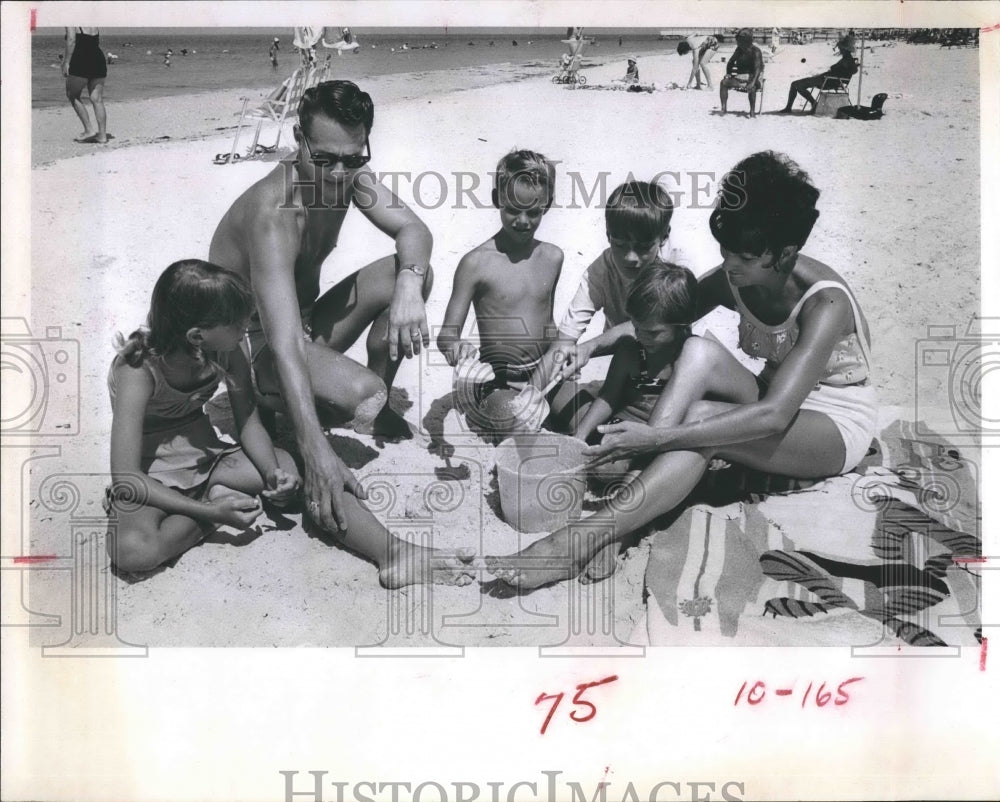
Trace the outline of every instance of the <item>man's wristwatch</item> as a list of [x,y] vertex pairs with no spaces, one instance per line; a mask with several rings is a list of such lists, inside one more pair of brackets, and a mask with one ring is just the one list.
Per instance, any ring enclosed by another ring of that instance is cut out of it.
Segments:
[[416,276],[423,278],[427,272],[427,268],[414,263],[409,263],[401,265],[399,272],[406,270],[412,271]]

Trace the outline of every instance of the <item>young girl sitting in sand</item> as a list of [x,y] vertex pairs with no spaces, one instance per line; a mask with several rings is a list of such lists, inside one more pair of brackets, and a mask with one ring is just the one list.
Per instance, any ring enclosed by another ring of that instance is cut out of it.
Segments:
[[[170,264],[154,286],[147,326],[134,331],[127,340],[120,336],[108,379],[113,411],[111,442],[112,485],[107,492],[107,510],[118,519],[108,536],[108,551],[113,564],[126,571],[148,571],[192,548],[221,523],[245,529],[262,513],[258,495],[279,506],[291,500],[301,486],[298,472],[289,454],[274,448],[255,407],[248,363],[240,348],[253,304],[250,290],[238,273],[194,258]],[[345,498],[350,526],[342,536],[342,544],[379,564],[381,583],[396,586],[429,579],[463,582],[472,576],[458,569],[462,561],[395,539],[352,495]],[[242,446],[221,442],[203,408],[224,378]]]
[[728,353],[721,359],[689,359],[682,353],[658,405],[681,418],[677,423],[660,421],[654,412],[648,424],[625,422],[600,427],[603,442],[584,451],[595,464],[654,455],[635,480],[634,492],[613,497],[590,517],[541,539],[516,555],[486,559],[494,575],[513,586],[528,588],[584,574],[592,579],[608,575],[614,568],[614,548],[629,533],[672,510],[686,498],[716,457],[761,471],[799,478],[826,478],[851,471],[864,456],[877,428],[877,403],[871,376],[868,327],[853,293],[838,272],[801,252],[819,215],[816,204],[819,194],[806,173],[785,155],[767,151],[746,157],[725,178],[709,226],[721,249],[723,264],[698,280],[699,317],[720,305],[739,312],[739,347],[749,355],[766,360],[761,374],[755,375]]
[[[299,475],[289,454],[275,450],[255,411],[247,365],[239,348],[252,307],[250,291],[241,278],[233,272],[200,260],[183,260],[168,266],[154,287],[147,326],[134,331],[127,340],[118,334],[117,352],[108,377],[113,413],[111,448],[112,487],[108,489],[108,503],[118,515],[118,531],[109,535],[108,548],[112,561],[123,570],[150,570],[192,548],[220,523],[245,529],[262,513],[257,494],[277,503],[289,501],[300,485]],[[243,448],[219,440],[203,408],[224,377]]]

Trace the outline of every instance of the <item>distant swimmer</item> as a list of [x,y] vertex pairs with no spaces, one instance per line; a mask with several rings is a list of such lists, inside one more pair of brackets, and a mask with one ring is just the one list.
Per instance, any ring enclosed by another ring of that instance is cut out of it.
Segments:
[[164,55],[163,66],[167,67],[171,67],[171,57],[174,51],[168,49]]
[[187,48],[182,48],[180,52],[181,52],[182,56],[186,56],[188,53],[188,52]]
[[276,40],[270,47],[268,53],[272,68],[276,69],[278,67],[277,52],[278,51]]

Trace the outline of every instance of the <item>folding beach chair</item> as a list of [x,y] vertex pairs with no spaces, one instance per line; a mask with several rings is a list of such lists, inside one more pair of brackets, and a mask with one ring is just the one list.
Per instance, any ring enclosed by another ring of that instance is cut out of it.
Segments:
[[[762,112],[763,108],[763,99],[766,79],[762,74],[758,77],[757,84],[757,94],[758,104],[757,109],[750,109],[754,114],[758,114]],[[733,91],[740,92],[749,96],[749,87],[734,87]]]
[[[841,106],[851,105],[848,90],[851,78],[845,77],[826,76],[818,90],[815,99],[816,104],[814,114],[818,116],[834,116]],[[805,110],[807,101],[803,98],[801,108]]]
[[[230,152],[217,154],[214,160],[215,164],[223,165],[243,160],[251,160],[264,154],[275,152],[279,146],[286,118],[297,114],[298,105],[305,90],[321,80],[328,73],[328,65],[322,68],[314,67],[296,69],[275,93],[256,108],[248,111],[249,98],[244,97],[241,114]],[[252,144],[243,158],[237,152],[239,139],[248,119],[257,119],[257,125]],[[259,144],[260,137],[264,123],[269,121],[276,123],[278,127],[275,143],[271,146]]]

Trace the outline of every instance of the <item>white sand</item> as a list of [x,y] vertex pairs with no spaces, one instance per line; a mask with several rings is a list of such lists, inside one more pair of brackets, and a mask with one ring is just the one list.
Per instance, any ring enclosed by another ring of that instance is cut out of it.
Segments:
[[[573,194],[568,171],[579,173],[588,187],[606,170],[608,192],[631,172],[640,179],[664,171],[681,172],[682,203],[674,217],[673,238],[699,274],[717,263],[719,254],[706,225],[717,176],[750,152],[768,148],[786,152],[808,170],[821,191],[821,216],[806,250],[843,273],[857,292],[872,329],[876,378],[884,403],[913,408],[916,346],[930,323],[964,326],[979,307],[979,114],[977,50],[877,44],[865,54],[863,103],[879,90],[889,93],[885,120],[867,123],[808,117],[717,115],[717,92],[658,91],[652,94],[570,90],[539,79],[380,103],[371,140],[376,171],[473,172],[484,183],[475,196],[488,201],[488,173],[511,146],[530,147],[560,161],[556,203],[567,206]],[[61,158],[31,171],[32,328],[36,332],[55,325],[80,342],[80,435],[64,440],[61,454],[32,463],[29,553],[69,554],[67,517],[34,502],[42,478],[58,472],[74,474],[83,494],[77,511],[99,518],[99,493],[106,479],[111,414],[105,384],[113,334],[142,322],[155,277],[176,258],[205,257],[214,226],[236,196],[275,165],[272,161],[214,167],[211,157],[229,146],[229,136],[108,148],[70,159],[77,122],[69,109],[33,113],[37,163]],[[260,537],[237,547],[223,534],[184,555],[174,566],[133,585],[111,577],[118,594],[119,633],[130,643],[185,646],[407,644],[554,645],[566,642],[568,602],[613,598],[614,623],[586,622],[572,642],[607,646],[627,637],[641,610],[645,548],[633,549],[614,579],[585,592],[575,581],[517,599],[496,599],[476,586],[386,592],[378,586],[374,567],[304,530],[298,515],[262,526]],[[492,449],[452,436],[458,461],[470,463],[471,480],[451,484],[432,521],[420,518],[422,493],[444,461],[428,452],[427,423],[440,419],[440,400],[450,392],[451,372],[436,351],[401,368],[393,403],[419,433],[412,442],[378,448],[370,439],[342,433],[353,450],[378,454],[357,473],[388,480],[397,500],[376,508],[394,531],[418,537],[433,526],[434,544],[503,553],[528,542],[497,518],[497,493],[491,483]],[[231,125],[236,98],[219,95],[109,105],[110,128],[124,144],[162,134],[181,138],[212,124]],[[455,208],[455,178],[447,177],[448,195],[439,207],[418,210],[434,235],[435,288],[426,312],[433,327],[442,320],[457,259],[499,226],[495,209]],[[562,247],[567,258],[555,299],[558,320],[585,267],[605,246],[602,208],[553,208],[538,235]],[[324,288],[391,248],[390,242],[353,212],[323,275]],[[765,110],[781,108],[790,79],[822,70],[835,60],[825,43],[783,49],[766,70]],[[690,59],[663,56],[640,59],[641,78],[661,86],[687,81]],[[31,602],[39,610],[63,606],[68,589],[58,576],[34,582]],[[920,403],[946,409],[948,387],[937,379],[920,385]],[[590,84],[601,84],[624,72],[624,63],[589,70]],[[38,635],[46,644],[64,640],[68,623]],[[425,208],[439,190],[435,179],[420,185]],[[731,321],[720,316],[710,324],[718,334],[729,333]],[[745,111],[746,95],[731,93],[730,110]],[[398,193],[412,203],[413,185],[401,178]],[[17,298],[5,298],[5,315],[17,314]],[[692,198],[692,178],[706,190]],[[717,59],[712,67],[716,82],[724,69]],[[363,360],[363,343],[350,354]]]

